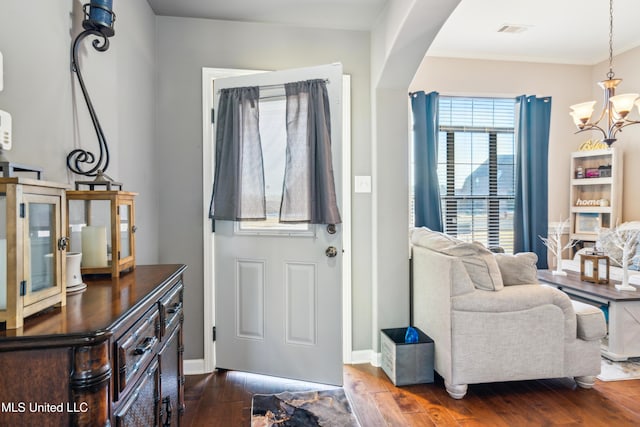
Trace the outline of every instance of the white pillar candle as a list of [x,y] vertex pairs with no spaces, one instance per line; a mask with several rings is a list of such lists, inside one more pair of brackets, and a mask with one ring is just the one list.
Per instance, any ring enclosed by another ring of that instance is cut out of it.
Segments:
[[82,251],[82,259],[81,263],[82,267],[108,267],[107,254],[106,226],[84,226],[81,231]]

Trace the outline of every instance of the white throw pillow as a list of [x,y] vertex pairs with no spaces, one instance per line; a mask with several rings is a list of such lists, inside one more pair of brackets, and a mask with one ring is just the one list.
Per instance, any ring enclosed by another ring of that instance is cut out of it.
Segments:
[[476,242],[473,243],[459,242],[447,248],[443,248],[440,252],[451,256],[455,256],[460,258],[471,280],[477,289],[492,291],[500,291],[504,286],[501,273],[494,254],[481,244]]
[[486,248],[480,243],[467,243],[441,232],[436,232],[423,227],[411,230],[411,242],[415,245],[423,247],[446,255],[460,258],[471,280],[476,288],[484,290],[496,291],[504,288],[502,277],[497,262],[493,253]]
[[[616,229],[602,229],[598,236],[597,248],[603,251],[608,257],[609,255],[611,265],[621,267],[623,251],[621,247],[617,244],[619,239],[616,233]],[[622,239],[626,238],[628,233],[637,233],[640,229],[640,222],[636,221],[624,223],[617,227],[617,231],[621,234]],[[636,247],[631,249],[636,253],[638,244]],[[634,263],[634,259],[629,264],[631,265]]]
[[503,282],[505,286],[513,285],[530,284],[538,283],[537,274],[537,262],[538,258],[536,254],[532,252],[523,252],[514,255],[501,253],[495,254],[496,260],[499,267]]

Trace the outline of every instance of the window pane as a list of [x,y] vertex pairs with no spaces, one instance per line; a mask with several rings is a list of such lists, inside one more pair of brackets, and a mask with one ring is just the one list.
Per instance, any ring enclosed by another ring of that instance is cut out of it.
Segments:
[[285,232],[289,233],[300,231],[307,232],[310,226],[305,223],[300,224],[294,223],[279,223],[279,214],[283,187],[286,157],[286,100],[284,96],[261,99],[259,105],[259,128],[263,157],[265,188],[266,214],[266,221],[240,221],[239,230],[247,232]]
[[466,241],[479,241],[488,246],[502,246],[506,252],[513,252],[513,211],[515,188],[514,124],[515,99],[503,99],[458,97],[440,97],[440,128],[438,146],[438,176],[441,193],[442,210],[446,232]]

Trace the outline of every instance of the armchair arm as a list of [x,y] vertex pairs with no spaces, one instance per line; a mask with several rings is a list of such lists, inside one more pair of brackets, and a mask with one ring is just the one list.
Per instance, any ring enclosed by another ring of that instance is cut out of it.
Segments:
[[458,296],[452,298],[452,310],[457,311],[492,313],[507,313],[527,310],[544,305],[553,305],[559,307],[563,312],[565,324],[565,338],[570,341],[576,338],[576,318],[573,306],[569,297],[560,290],[544,285],[534,284],[530,285],[508,286],[499,291],[484,291],[478,290],[469,294]]

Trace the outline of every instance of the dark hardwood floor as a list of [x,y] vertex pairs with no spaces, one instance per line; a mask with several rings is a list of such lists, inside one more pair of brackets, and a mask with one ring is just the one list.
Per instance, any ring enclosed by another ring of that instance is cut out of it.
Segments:
[[[436,383],[401,387],[395,387],[381,369],[366,365],[346,365],[344,371],[344,387],[362,427],[393,426],[555,426],[640,426],[640,380],[609,382],[597,381],[593,390],[578,389],[572,379],[558,379],[470,385],[468,395],[462,400],[451,399],[446,392],[441,378],[436,375]],[[186,426],[250,426],[251,396],[256,393],[277,393],[283,391],[301,391],[320,386],[288,380],[284,380],[232,371],[215,372],[211,374],[187,376],[185,390],[186,413],[184,419]]]

